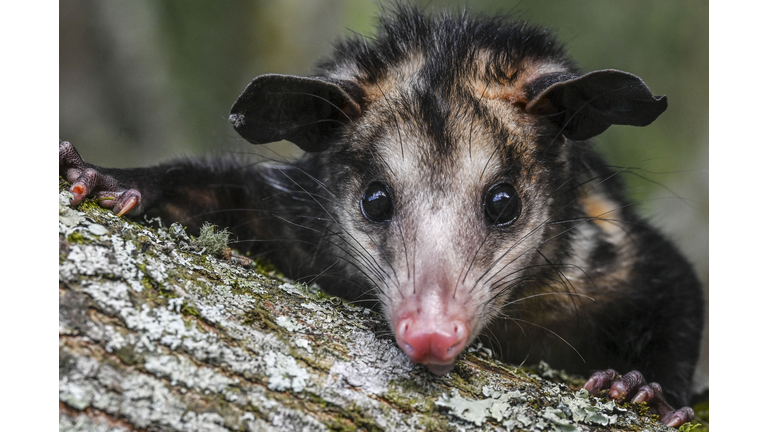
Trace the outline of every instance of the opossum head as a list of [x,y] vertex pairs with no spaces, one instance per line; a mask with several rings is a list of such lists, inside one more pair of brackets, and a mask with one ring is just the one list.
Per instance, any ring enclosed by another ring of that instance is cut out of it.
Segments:
[[230,120],[241,135],[255,144],[287,139],[314,155],[323,184],[334,196],[327,206],[339,252],[353,272],[361,272],[378,297],[400,347],[415,362],[424,364],[437,375],[449,372],[463,349],[525,286],[541,283],[552,262],[569,250],[567,229],[555,222],[568,219],[570,196],[564,186],[574,175],[568,152],[573,140],[587,140],[614,124],[648,125],[667,107],[664,97],[654,97],[638,77],[611,69],[581,75],[547,31],[519,22],[508,23],[498,19],[474,19],[467,16],[431,18],[413,10],[402,9],[383,19],[376,40],[350,39],[336,45],[336,56],[322,63],[317,77],[268,75],[256,77],[233,106]]

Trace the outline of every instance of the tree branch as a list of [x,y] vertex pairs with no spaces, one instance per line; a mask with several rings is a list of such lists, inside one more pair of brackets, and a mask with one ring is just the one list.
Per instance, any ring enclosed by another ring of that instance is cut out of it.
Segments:
[[71,210],[63,197],[59,217],[59,299],[60,430],[108,430],[123,431],[188,430],[192,431],[269,430],[540,430],[545,431],[668,430],[650,417],[607,401],[494,360],[479,350],[465,354],[453,372],[441,378],[410,362],[389,337],[390,329],[379,314],[321,294],[317,288],[293,283],[248,266],[249,260],[236,257],[228,260],[208,254],[178,226],[155,229],[120,218],[88,201]]

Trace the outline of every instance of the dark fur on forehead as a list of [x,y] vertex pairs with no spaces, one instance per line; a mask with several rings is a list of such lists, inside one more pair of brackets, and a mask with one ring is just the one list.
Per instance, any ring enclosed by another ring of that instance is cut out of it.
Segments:
[[359,66],[361,75],[355,78],[362,84],[374,83],[386,76],[388,69],[412,57],[415,51],[425,56],[428,77],[435,79],[430,84],[443,84],[453,82],[458,74],[467,73],[474,55],[481,50],[487,50],[491,56],[486,72],[491,74],[490,78],[499,81],[513,79],[508,74],[509,67],[525,59],[535,60],[554,59],[568,69],[575,71],[576,67],[550,30],[504,16],[483,17],[473,16],[466,10],[456,14],[445,12],[429,16],[418,7],[396,4],[391,11],[386,11],[379,19],[378,31],[373,41],[360,36],[344,39],[336,44],[333,57],[319,64],[320,72],[332,70],[351,62]]

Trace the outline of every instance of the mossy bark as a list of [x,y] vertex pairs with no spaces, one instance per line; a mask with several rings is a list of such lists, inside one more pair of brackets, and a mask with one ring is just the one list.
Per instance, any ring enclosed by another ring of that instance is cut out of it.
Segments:
[[636,409],[588,396],[569,378],[553,381],[493,360],[482,349],[464,354],[453,373],[438,378],[410,361],[387,336],[388,327],[379,314],[324,295],[315,288],[294,284],[273,273],[265,274],[237,257],[229,259],[210,255],[178,227],[155,229],[120,218],[90,202],[69,210],[63,197],[59,217],[59,368],[60,430],[132,431],[177,430],[201,431],[442,430],[527,430],[546,431],[667,430],[650,416]]

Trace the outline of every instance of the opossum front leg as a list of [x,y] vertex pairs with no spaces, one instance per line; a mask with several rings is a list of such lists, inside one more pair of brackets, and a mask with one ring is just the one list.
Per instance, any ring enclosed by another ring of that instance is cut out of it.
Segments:
[[120,216],[131,211],[140,212],[142,199],[141,193],[136,189],[123,186],[117,179],[100,171],[96,168],[85,163],[73,145],[67,141],[60,141],[59,153],[60,163],[60,174],[72,183],[70,191],[73,195],[69,205],[77,205],[89,195],[94,195],[98,203],[105,208],[111,208]]
[[664,398],[661,386],[657,383],[647,383],[641,373],[637,371],[633,371],[621,376],[614,370],[610,369],[593,373],[583,387],[596,397],[600,390],[609,390],[608,398],[635,403],[646,402],[651,409],[660,416],[661,422],[670,427],[677,427],[693,419],[694,413],[690,407],[685,407],[675,410]]
[[221,160],[211,160],[190,158],[173,160],[151,167],[118,169],[100,167],[84,162],[73,145],[65,141],[60,143],[59,153],[60,161],[59,174],[73,183],[70,189],[73,195],[70,205],[77,205],[87,197],[94,197],[100,206],[111,209],[118,215],[158,217],[165,223],[180,222],[195,232],[206,221],[222,227],[239,228],[231,231],[238,236],[252,238],[265,238],[270,235],[268,224],[253,224],[265,210],[264,196],[268,195],[260,171],[227,159]]

